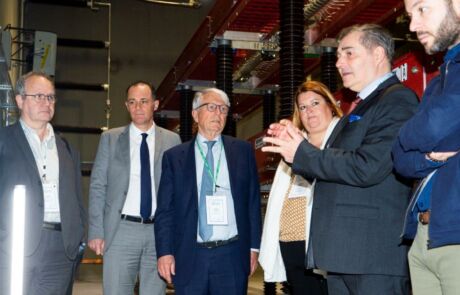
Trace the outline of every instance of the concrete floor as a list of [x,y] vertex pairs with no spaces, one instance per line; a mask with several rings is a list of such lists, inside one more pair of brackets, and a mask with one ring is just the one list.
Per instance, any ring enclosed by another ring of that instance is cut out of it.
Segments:
[[[73,295],[103,295],[102,290],[102,265],[86,264],[82,264],[79,272],[78,277],[74,285],[74,290]],[[255,274],[249,279],[248,295],[263,295],[263,274],[262,270],[259,266]],[[168,290],[166,294],[174,294],[173,290]]]

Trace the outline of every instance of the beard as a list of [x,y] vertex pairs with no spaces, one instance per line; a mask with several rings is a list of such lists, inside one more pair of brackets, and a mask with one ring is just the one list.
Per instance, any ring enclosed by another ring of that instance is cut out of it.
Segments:
[[[432,54],[446,50],[449,47],[455,45],[459,41],[460,33],[460,21],[457,17],[453,11],[453,7],[448,7],[448,11],[446,16],[440,24],[436,33],[434,36],[434,40],[433,44],[429,47],[425,46],[425,50],[427,54]],[[424,33],[429,33],[427,32],[421,32]]]

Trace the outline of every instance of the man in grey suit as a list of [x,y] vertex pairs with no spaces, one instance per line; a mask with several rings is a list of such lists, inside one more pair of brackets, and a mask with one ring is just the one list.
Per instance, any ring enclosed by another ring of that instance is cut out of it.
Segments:
[[393,38],[381,26],[366,24],[345,28],[339,36],[338,59],[336,64],[345,87],[357,92],[361,102],[345,116],[340,121],[331,135],[324,150],[319,150],[307,142],[288,121],[271,126],[269,133],[279,138],[264,138],[275,146],[262,149],[281,153],[286,161],[292,164],[293,172],[304,177],[316,179],[310,238],[311,244],[307,253],[307,266],[328,271],[328,289],[330,295],[364,294],[381,295],[408,294],[407,248],[400,245],[400,231],[411,188],[409,183],[394,173],[391,155],[392,145],[402,124],[414,114],[418,102],[415,94],[401,84],[391,71],[391,63],[394,52]]
[[91,176],[89,210],[89,247],[99,255],[104,255],[103,276],[104,294],[118,294],[122,295],[133,294],[135,282],[138,276],[140,281],[140,295],[165,294],[165,282],[158,276],[154,232],[154,216],[156,208],[156,195],[161,175],[161,164],[164,151],[180,143],[179,135],[155,125],[153,118],[154,112],[158,107],[159,101],[155,99],[153,86],[146,82],[140,81],[132,84],[127,88],[126,106],[132,121],[130,125],[109,130],[102,134]]
[[15,185],[26,185],[24,284],[23,294],[32,295],[62,295],[67,293],[67,288],[73,284],[73,272],[79,252],[83,249],[84,232],[86,216],[82,200],[80,162],[79,155],[68,143],[55,133],[50,122],[54,115],[56,98],[53,82],[49,77],[41,73],[31,72],[19,78],[16,87],[16,102],[21,112],[19,123],[0,129],[0,206],[1,210],[0,219],[0,294],[10,294],[10,279],[13,191]]

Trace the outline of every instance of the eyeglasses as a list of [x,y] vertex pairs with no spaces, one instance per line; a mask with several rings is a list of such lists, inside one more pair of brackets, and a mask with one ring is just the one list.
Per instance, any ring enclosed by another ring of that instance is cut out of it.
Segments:
[[312,104],[306,105],[299,105],[298,107],[301,112],[306,113],[308,108],[314,109],[315,108],[319,106],[322,102],[319,100],[314,100],[310,103]]
[[218,108],[220,112],[222,114],[227,114],[229,110],[229,106],[225,105],[218,105],[214,103],[205,103],[195,108],[197,109],[202,108],[200,107],[206,106],[206,107],[209,112],[215,112]]
[[126,102],[129,107],[133,107],[137,105],[145,106],[150,104],[153,101],[150,99],[142,99],[138,101],[137,101],[134,99],[130,99]]
[[39,93],[35,94],[24,94],[21,96],[27,97],[31,97],[35,102],[40,103],[47,101],[48,102],[52,104],[56,102],[56,96],[53,94],[48,94]]

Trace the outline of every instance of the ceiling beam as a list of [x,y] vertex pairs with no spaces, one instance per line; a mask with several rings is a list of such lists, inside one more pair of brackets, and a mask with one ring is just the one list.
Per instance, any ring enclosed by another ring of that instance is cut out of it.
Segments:
[[157,91],[157,95],[161,101],[161,106],[166,105],[170,99],[174,96],[176,85],[183,80],[188,78],[203,60],[209,51],[209,46],[217,34],[222,33],[246,6],[250,0],[240,0],[236,2],[233,0],[217,0],[210,12],[193,36],[172,68],[163,80]]

